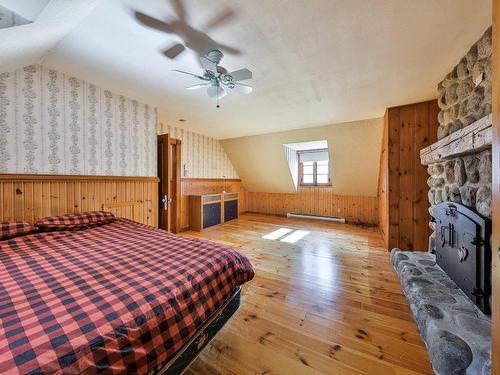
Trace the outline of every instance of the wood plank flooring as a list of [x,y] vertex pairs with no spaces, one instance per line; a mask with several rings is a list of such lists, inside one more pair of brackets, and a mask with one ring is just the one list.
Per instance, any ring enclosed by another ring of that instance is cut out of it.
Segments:
[[[186,372],[190,375],[249,374],[367,374],[371,375],[432,374],[427,353],[412,317],[398,280],[392,268],[378,229],[253,214],[243,214],[238,221],[200,232],[185,232],[181,235],[203,238],[233,246],[248,256],[256,270],[256,276],[243,290],[241,307],[234,317],[208,346]],[[277,235],[291,230],[275,240],[261,237],[271,234]],[[292,244],[299,235],[306,236]]]

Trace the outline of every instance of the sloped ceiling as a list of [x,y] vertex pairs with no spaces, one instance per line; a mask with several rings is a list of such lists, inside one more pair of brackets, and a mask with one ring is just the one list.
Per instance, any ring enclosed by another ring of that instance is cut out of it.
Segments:
[[[436,97],[436,85],[491,23],[491,0],[217,0],[184,0],[188,24],[219,42],[241,49],[241,55],[226,54],[222,65],[231,70],[247,67],[254,72],[252,95],[227,95],[219,110],[203,91],[187,91],[183,88],[197,83],[196,79],[171,72],[174,68],[201,73],[196,54],[188,50],[173,61],[157,52],[183,40],[179,36],[146,28],[135,20],[132,10],[138,10],[162,20],[175,20],[175,13],[169,0],[107,0],[100,2],[96,9],[87,17],[44,58],[44,64],[162,108],[167,114],[169,122],[174,125],[182,118],[188,120],[183,125],[194,131],[220,138],[226,138],[303,128],[382,116],[385,107],[415,102]],[[24,46],[32,49],[29,55],[37,55],[62,34],[56,30],[50,32],[51,37],[39,46],[31,40],[23,40]],[[207,22],[228,10],[232,10],[234,17],[215,28],[206,27]],[[16,43],[10,43],[11,53],[28,53]],[[81,1],[62,1],[81,5]]]
[[0,0],[0,6],[6,8],[28,20],[33,21],[32,23],[1,29],[0,30],[0,72],[15,70],[20,67],[39,62],[62,39],[88,15],[97,5],[98,0],[35,0]]
[[332,191],[336,194],[343,195],[376,196],[383,127],[383,118],[374,119],[302,129],[222,140],[223,147],[237,171],[245,186],[249,191],[260,192],[293,193],[295,189],[291,178],[287,161],[284,153],[283,144],[323,140],[327,141],[329,152],[331,168]]

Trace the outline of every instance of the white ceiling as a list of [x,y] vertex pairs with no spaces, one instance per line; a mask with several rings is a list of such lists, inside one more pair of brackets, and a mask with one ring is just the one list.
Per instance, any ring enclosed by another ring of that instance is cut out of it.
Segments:
[[[437,84],[491,23],[491,0],[218,0],[184,0],[189,24],[205,32],[216,41],[241,49],[242,54],[237,56],[227,54],[222,63],[229,71],[245,67],[254,71],[254,92],[249,95],[230,94],[222,100],[219,110],[203,90],[187,91],[183,87],[198,83],[195,79],[172,72],[174,68],[201,73],[195,52],[187,51],[171,61],[157,51],[182,40],[177,36],[149,29],[139,24],[131,13],[135,9],[163,20],[175,18],[169,0],[103,0],[76,28],[54,46],[43,60],[44,64],[159,107],[165,120],[175,126],[180,118],[188,120],[181,126],[219,138],[226,138],[379,117],[386,107],[418,101],[435,97]],[[229,8],[234,12],[234,18],[219,27],[209,30],[203,27],[214,17]],[[79,4],[93,2],[86,0],[51,0],[49,7],[54,3]],[[84,15],[86,10],[82,8],[65,17]],[[2,44],[0,66],[4,66],[5,52]],[[20,48],[37,47],[36,43],[26,43]],[[42,38],[47,29],[40,29],[37,38]],[[36,23],[7,30],[31,27]]]

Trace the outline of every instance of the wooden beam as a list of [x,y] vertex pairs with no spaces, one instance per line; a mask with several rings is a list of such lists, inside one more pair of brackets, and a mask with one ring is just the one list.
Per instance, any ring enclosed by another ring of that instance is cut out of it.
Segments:
[[0,174],[0,181],[48,181],[57,180],[58,182],[65,181],[114,181],[145,182],[159,182],[159,177],[135,176],[112,176],[90,175],[58,175],[50,174],[52,175],[42,174]]
[[452,158],[456,156],[472,153],[476,153],[481,150],[491,146],[492,132],[491,133],[492,121],[492,115],[490,114],[462,129],[453,133],[433,144],[421,150],[420,153],[422,164],[426,165],[434,163],[441,160]]
[[472,153],[476,153],[487,148],[491,147],[492,141],[492,115],[491,114],[482,118],[462,129],[455,132],[433,144],[425,148],[420,151],[420,157],[422,165],[427,165],[455,157]]

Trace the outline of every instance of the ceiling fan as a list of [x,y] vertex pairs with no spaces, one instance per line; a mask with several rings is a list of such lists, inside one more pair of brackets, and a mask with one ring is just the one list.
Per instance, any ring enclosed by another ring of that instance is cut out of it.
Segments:
[[245,84],[239,82],[244,81],[252,78],[252,73],[248,68],[240,69],[229,73],[224,67],[218,65],[223,57],[223,53],[219,50],[212,50],[199,59],[204,70],[203,76],[176,69],[172,71],[196,77],[204,82],[202,83],[187,87],[186,90],[192,90],[206,88],[209,97],[217,101],[217,108],[219,108],[219,100],[225,96],[226,96],[228,91],[233,90],[237,91],[243,94],[247,94],[251,93],[253,89],[252,86]]
[[[206,32],[196,28],[189,23],[189,18],[187,10],[184,5],[183,0],[169,0],[174,11],[176,17],[167,21],[158,19],[138,11],[134,12],[136,18],[139,22],[147,27],[163,32],[176,34],[182,39],[183,43],[175,43],[162,52],[166,57],[173,59],[186,50],[186,47],[197,53],[199,57],[206,56],[211,50],[222,50],[234,55],[238,55],[242,52],[235,48],[216,41],[209,36]],[[219,27],[228,22],[235,16],[231,9],[227,8],[209,21],[203,29],[210,30]]]

